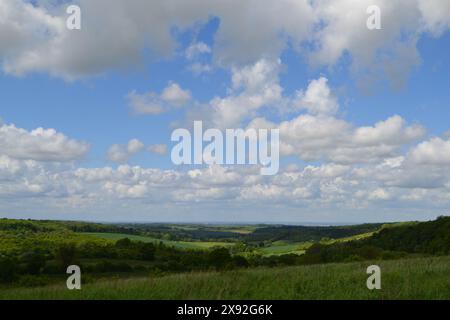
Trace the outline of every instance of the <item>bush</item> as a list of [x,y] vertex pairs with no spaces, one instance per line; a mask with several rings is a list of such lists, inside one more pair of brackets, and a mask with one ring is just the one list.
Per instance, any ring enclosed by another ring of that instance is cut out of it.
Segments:
[[240,256],[234,256],[233,258],[233,262],[236,267],[245,268],[249,267],[249,262],[244,257]]
[[63,244],[59,246],[55,253],[55,257],[57,260],[61,269],[64,270],[70,265],[76,264],[77,252],[77,250],[75,244],[71,243],[66,243],[68,244]]
[[8,257],[0,257],[0,282],[4,283],[8,283],[13,282],[16,278],[18,270],[18,264],[16,260]]
[[218,249],[213,249],[209,254],[208,258],[210,265],[214,267],[218,270],[222,270],[227,268],[232,262],[232,259],[230,254],[227,248],[216,248]]
[[40,274],[46,263],[46,258],[44,254],[39,252],[33,251],[22,254],[21,261],[25,263],[25,267],[24,272],[31,275],[36,275]]

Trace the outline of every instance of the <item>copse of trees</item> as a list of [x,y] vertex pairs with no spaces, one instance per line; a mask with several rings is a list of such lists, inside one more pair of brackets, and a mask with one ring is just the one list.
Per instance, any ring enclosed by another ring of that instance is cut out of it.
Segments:
[[441,255],[450,254],[450,217],[443,216],[433,221],[426,222],[392,228],[385,228],[366,241],[368,243],[386,250],[404,251],[410,253],[418,253],[437,254]]

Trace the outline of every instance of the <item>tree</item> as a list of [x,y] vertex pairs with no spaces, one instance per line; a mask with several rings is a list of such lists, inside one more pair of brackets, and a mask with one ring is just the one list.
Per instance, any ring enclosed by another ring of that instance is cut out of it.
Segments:
[[119,239],[115,244],[115,246],[121,248],[125,248],[130,247],[132,243],[130,239],[128,238],[122,238],[124,239]]
[[155,246],[151,243],[143,243],[140,245],[139,256],[140,254],[140,259],[148,261],[150,261],[154,260],[155,254],[155,250],[156,252]]
[[217,270],[222,270],[229,266],[232,261],[231,255],[230,254],[227,248],[216,248],[211,251],[208,258],[210,265],[214,266]]
[[1,257],[0,255],[0,282],[7,283],[12,282],[15,278],[17,273],[18,267],[17,261],[14,259],[6,257]]
[[60,267],[64,270],[70,265],[75,264],[76,259],[77,255],[77,250],[75,244],[71,243],[67,243],[59,246],[60,247],[56,250],[55,257],[59,263]]
[[234,256],[233,259],[234,265],[237,267],[245,268],[249,267],[249,263],[246,258],[245,258],[241,256]]
[[41,271],[45,266],[46,262],[46,258],[44,254],[40,252],[36,251],[31,251],[22,255],[21,259],[25,264],[25,272],[32,275],[36,275],[40,273]]

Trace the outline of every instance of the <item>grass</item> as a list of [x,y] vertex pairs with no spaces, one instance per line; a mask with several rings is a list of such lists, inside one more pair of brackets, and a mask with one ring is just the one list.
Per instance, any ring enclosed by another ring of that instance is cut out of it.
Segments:
[[218,246],[225,247],[234,245],[233,243],[219,242],[201,242],[173,241],[158,239],[150,237],[144,236],[123,234],[117,233],[82,233],[80,234],[104,239],[116,241],[120,239],[127,238],[131,240],[144,242],[148,242],[157,243],[162,242],[166,245],[184,249],[206,249]]
[[[55,286],[31,289],[9,289],[0,291],[0,299],[192,299],[233,299],[237,300],[256,299],[450,299],[450,257],[440,257],[438,258],[423,258],[373,262],[318,265],[269,269],[265,268],[218,273],[214,272],[171,275],[158,278],[141,278],[122,280],[112,280],[83,285],[81,291],[68,291],[63,283]],[[382,272],[382,290],[369,291],[366,286],[366,268],[371,264],[380,265]]]

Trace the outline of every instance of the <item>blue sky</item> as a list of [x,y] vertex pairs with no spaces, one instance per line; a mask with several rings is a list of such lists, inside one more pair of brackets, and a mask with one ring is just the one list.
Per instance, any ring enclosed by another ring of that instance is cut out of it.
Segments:
[[[0,33],[0,116],[3,121],[0,133],[0,214],[6,217],[76,219],[109,221],[282,222],[337,222],[427,219],[447,213],[450,202],[450,90],[450,7],[446,1],[437,0],[430,4],[422,1],[362,1],[357,5],[345,0],[336,8],[328,1],[266,2],[256,11],[252,1],[244,5],[193,1],[189,4],[171,0],[175,6],[156,1],[152,4],[141,1],[127,5],[119,1],[110,2],[110,14],[100,15],[103,0],[94,4],[81,0],[82,30],[66,30],[65,25],[67,2],[8,0],[0,9],[0,24],[9,33]],[[192,120],[202,120],[208,127],[239,128],[267,126],[281,129],[281,167],[277,177],[256,176],[251,166],[174,166],[170,160],[171,133],[175,128],[192,126]],[[381,7],[383,30],[367,30],[365,8],[373,2]],[[283,20],[270,15],[275,11],[284,13]],[[52,131],[36,134],[37,127]],[[129,141],[137,143],[131,152]],[[352,11],[351,22],[345,15]],[[116,153],[128,149],[127,155]]]

